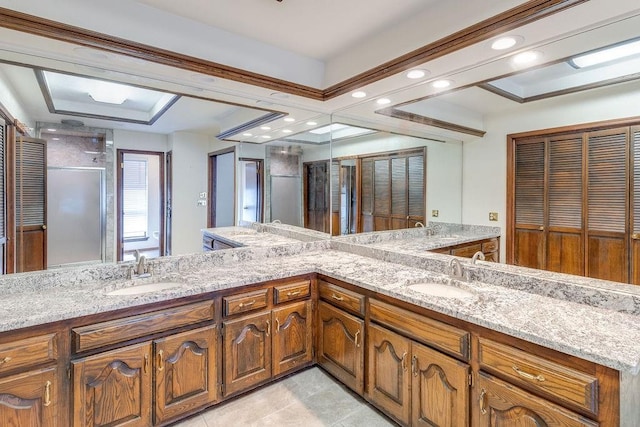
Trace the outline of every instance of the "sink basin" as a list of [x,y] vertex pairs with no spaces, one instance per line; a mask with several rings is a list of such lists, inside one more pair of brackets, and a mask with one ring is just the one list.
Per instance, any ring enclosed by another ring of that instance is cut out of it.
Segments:
[[426,295],[447,298],[456,298],[461,299],[474,297],[474,293],[454,286],[435,283],[419,283],[419,284],[408,285],[408,289]]
[[158,282],[160,283],[155,283],[139,285],[134,285],[122,288],[107,292],[106,295],[111,296],[134,295],[144,294],[148,293],[155,292],[172,289],[176,289],[182,287],[184,283],[174,282]]

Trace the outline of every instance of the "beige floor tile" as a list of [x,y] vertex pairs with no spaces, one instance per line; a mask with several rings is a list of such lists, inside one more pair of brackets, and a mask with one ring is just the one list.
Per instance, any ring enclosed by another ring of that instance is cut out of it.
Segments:
[[366,404],[363,404],[362,406],[351,413],[348,416],[334,424],[332,427],[360,427],[364,426],[369,427],[382,427],[397,426],[397,424],[393,421]]
[[174,427],[208,427],[202,415],[197,415],[195,416],[190,418],[186,420],[178,422],[177,424],[174,424]]

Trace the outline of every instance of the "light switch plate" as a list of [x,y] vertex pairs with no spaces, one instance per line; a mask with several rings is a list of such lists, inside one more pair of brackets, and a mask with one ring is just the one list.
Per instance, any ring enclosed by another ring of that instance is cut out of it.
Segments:
[[496,212],[489,212],[489,221],[498,221],[498,213]]
[[200,192],[199,194],[199,198],[202,199],[206,199],[207,197],[207,193],[205,192]]
[[198,200],[197,203],[198,206],[207,206],[207,200]]
[[438,217],[439,215],[439,210],[432,210],[432,217]]

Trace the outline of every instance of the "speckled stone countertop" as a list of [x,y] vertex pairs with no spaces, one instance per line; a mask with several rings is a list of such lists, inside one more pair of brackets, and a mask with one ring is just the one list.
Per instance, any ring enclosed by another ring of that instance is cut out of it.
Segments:
[[[269,280],[316,272],[491,329],[635,375],[640,372],[640,312],[602,303],[610,295],[617,294],[633,301],[623,303],[634,305],[639,295],[630,291],[632,287],[601,281],[578,283],[577,288],[598,289],[603,295],[593,301],[582,300],[582,296],[573,296],[574,288],[566,285],[560,295],[548,295],[530,290],[540,280],[534,276],[520,275],[516,267],[503,268],[483,263],[472,267],[463,259],[467,280],[451,281],[446,273],[451,256],[430,253],[406,254],[342,241],[325,239],[312,242],[301,242],[250,248],[246,247],[186,256],[168,257],[153,264],[155,276],[150,279],[138,279],[137,284],[158,281],[181,282],[176,287],[154,293],[124,296],[108,296],[109,292],[132,284],[124,278],[129,265],[105,266],[89,269],[73,269],[16,275],[0,280],[0,284],[6,291],[0,303],[0,332],[96,313],[136,306]],[[461,289],[465,295],[458,297],[431,296],[418,293],[408,287],[417,283],[442,283]],[[572,284],[572,276],[556,275],[543,278],[543,282],[564,278],[564,284]],[[524,277],[520,284],[512,283],[514,277]]]
[[226,243],[236,247],[244,246],[257,247],[265,247],[275,245],[295,243],[299,243],[300,240],[295,238],[258,230],[253,228],[238,227],[233,226],[229,227],[223,227],[203,229],[203,233],[214,237]]

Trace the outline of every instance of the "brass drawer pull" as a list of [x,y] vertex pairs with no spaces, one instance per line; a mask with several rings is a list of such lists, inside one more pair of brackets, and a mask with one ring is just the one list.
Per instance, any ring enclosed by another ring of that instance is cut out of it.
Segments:
[[148,372],[149,360],[149,355],[147,354],[145,354],[144,357],[143,372],[146,374]]
[[401,363],[402,369],[403,371],[407,371],[406,360],[407,352],[405,351],[402,356]]
[[163,371],[164,367],[163,352],[163,350],[159,350],[157,357],[158,372],[159,371]]
[[514,365],[513,364],[512,368],[517,374],[524,378],[529,380],[541,382],[545,381],[545,377],[541,375],[535,375],[522,371],[518,366]]
[[358,343],[358,339],[360,332],[360,330],[359,330],[355,333],[354,342],[356,347],[359,348],[360,346],[359,341]]
[[297,296],[302,292],[299,290],[295,290],[297,291],[291,291],[286,294],[289,297],[293,297]]
[[418,363],[418,359],[416,355],[415,354],[412,358],[411,365],[412,372],[415,378],[418,374],[418,369],[417,367]]
[[51,385],[52,385],[51,381],[47,381],[45,385],[44,394],[44,400],[43,405],[46,407],[50,406],[52,402],[51,399]]
[[269,320],[266,320],[267,328],[267,330],[266,335],[269,336],[271,335],[271,324]]
[[249,307],[255,304],[256,302],[256,300],[255,299],[245,303],[241,303],[239,304],[239,308]]
[[483,388],[480,394],[479,401],[481,414],[484,415],[488,414],[487,413],[486,406],[486,390]]
[[339,296],[334,293],[332,294],[332,298],[338,301],[343,301],[344,299],[344,298]]
[[8,357],[5,357],[1,359],[0,360],[0,366],[12,360],[12,357],[6,356]]
[[276,320],[276,329],[275,333],[277,334],[279,332],[280,326],[279,320],[276,316],[275,322]]

